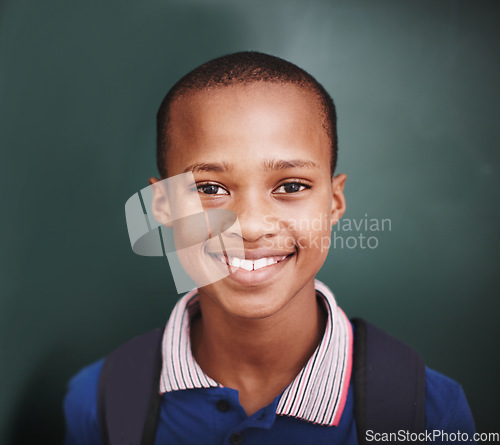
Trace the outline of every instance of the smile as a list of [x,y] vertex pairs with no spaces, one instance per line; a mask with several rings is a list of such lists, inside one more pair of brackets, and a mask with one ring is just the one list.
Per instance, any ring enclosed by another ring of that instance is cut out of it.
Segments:
[[279,263],[287,258],[287,257],[291,255],[276,256],[264,257],[252,260],[248,259],[244,259],[233,256],[214,255],[218,260],[225,265],[230,267],[235,268],[243,269],[247,271],[253,271],[261,269]]

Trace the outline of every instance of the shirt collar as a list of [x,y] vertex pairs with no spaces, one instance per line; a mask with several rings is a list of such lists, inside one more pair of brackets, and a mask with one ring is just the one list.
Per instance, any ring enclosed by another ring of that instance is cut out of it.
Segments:
[[[275,414],[294,417],[321,425],[336,426],[340,419],[346,401],[352,366],[352,347],[353,337],[351,324],[345,314],[337,305],[333,294],[329,288],[319,281],[315,279],[315,288],[324,303],[327,314],[327,322],[322,340],[304,367],[280,396]],[[182,297],[174,307],[166,327],[162,343],[162,353],[163,359],[160,386],[160,393],[198,388],[222,387],[222,385],[207,376],[197,363],[192,355],[189,332],[190,319],[199,311],[199,300],[196,288]]]

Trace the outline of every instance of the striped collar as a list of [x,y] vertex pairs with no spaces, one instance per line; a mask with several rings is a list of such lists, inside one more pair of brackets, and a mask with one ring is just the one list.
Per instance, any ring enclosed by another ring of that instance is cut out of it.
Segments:
[[[353,337],[351,324],[345,314],[337,305],[334,297],[329,288],[316,279],[315,286],[318,296],[322,297],[328,316],[323,338],[305,366],[280,396],[275,414],[294,417],[321,425],[336,426],[340,419],[346,401],[352,366],[352,345]],[[222,385],[207,376],[196,362],[192,354],[189,333],[190,320],[199,310],[199,302],[197,290],[193,290],[182,297],[173,309],[164,334],[162,345],[162,353],[163,359],[160,386],[161,393],[179,390],[199,388],[222,387]]]

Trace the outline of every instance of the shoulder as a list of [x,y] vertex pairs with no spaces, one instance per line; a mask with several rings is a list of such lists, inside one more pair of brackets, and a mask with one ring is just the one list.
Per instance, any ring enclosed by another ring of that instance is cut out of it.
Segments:
[[99,378],[104,361],[104,358],[98,361],[81,369],[69,382],[67,391],[64,402],[64,412],[66,423],[66,434],[65,445],[101,444],[100,432],[97,414],[97,391]]
[[447,432],[466,432],[472,435],[475,430],[473,418],[464,392],[461,386],[454,380],[436,371],[426,367],[426,418],[427,430],[441,430]]

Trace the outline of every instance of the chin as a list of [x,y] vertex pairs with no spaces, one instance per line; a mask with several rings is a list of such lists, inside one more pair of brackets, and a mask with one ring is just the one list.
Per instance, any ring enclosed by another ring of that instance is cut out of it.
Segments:
[[279,312],[281,308],[270,308],[269,306],[263,307],[255,307],[251,305],[250,306],[246,305],[245,307],[240,306],[235,308],[236,307],[227,307],[226,311],[236,318],[247,320],[257,320],[266,319],[270,317]]
[[200,290],[214,302],[227,314],[236,318],[251,320],[265,319],[279,312],[286,305],[286,301],[279,301],[276,294],[268,289],[257,291],[257,289],[249,289],[245,290],[239,289],[224,288],[220,285],[223,280],[216,283],[206,286]]

